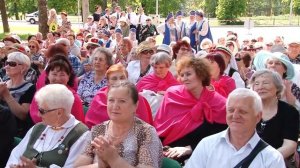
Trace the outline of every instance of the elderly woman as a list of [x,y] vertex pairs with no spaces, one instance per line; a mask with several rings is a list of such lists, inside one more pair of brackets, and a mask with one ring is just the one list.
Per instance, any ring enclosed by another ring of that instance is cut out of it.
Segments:
[[30,50],[29,54],[28,54],[31,60],[31,66],[33,70],[35,70],[36,75],[32,73],[32,77],[31,78],[33,83],[35,84],[37,80],[38,77],[42,71],[44,67],[44,55],[41,53],[40,48],[38,41],[34,40],[30,40],[28,43],[28,46]]
[[112,55],[110,51],[108,49],[104,48],[97,48],[95,50],[90,58],[93,67],[92,71],[86,73],[80,81],[77,92],[78,94],[81,98],[84,103],[84,105],[89,106],[90,103],[97,92],[98,90],[106,86],[107,84],[107,80],[105,76],[105,74],[108,68],[113,64],[112,59]]
[[79,121],[75,119],[75,117],[71,115],[71,110],[74,100],[73,94],[66,86],[59,84],[50,84],[40,89],[35,96],[39,107],[39,114],[42,118],[42,122],[35,125],[30,129],[20,143],[14,148],[8,161],[6,167],[11,167],[15,168],[24,167],[74,167],[73,165],[77,156],[83,149],[85,142],[85,140],[90,134],[87,127]]
[[30,60],[28,56],[22,53],[18,52],[14,52],[9,54],[8,55],[7,60],[4,69],[6,70],[6,74],[9,78],[9,80],[5,82],[0,82],[0,104],[1,108],[8,108],[12,114],[13,113],[16,118],[18,131],[17,132],[17,136],[21,138],[25,136],[26,133],[32,125],[32,122],[29,115],[29,108],[35,92],[36,91],[35,87],[32,83],[25,81],[24,76],[27,72],[30,67]]
[[154,120],[154,124],[159,135],[165,147],[164,155],[182,162],[190,156],[193,150],[201,139],[207,136],[220,131],[226,128],[225,122],[225,117],[226,113],[225,108],[225,98],[216,92],[207,88],[210,84],[211,77],[209,64],[206,59],[199,59],[188,57],[178,60],[177,67],[179,78],[183,85],[173,86],[167,89],[163,100]]
[[118,45],[118,49],[120,50],[116,51],[116,56],[115,63],[119,63],[119,62],[123,64],[125,66],[127,66],[128,62],[129,62],[131,57],[130,56],[130,52],[132,48],[132,44],[131,40],[130,40],[127,38],[123,38],[119,44]]
[[170,72],[175,76],[177,76],[176,67],[176,61],[185,56],[189,56],[193,55],[192,49],[190,45],[187,41],[177,41],[175,45],[172,48],[173,53],[173,57],[172,60],[173,58],[172,64],[170,68]]
[[223,58],[220,54],[216,53],[210,53],[204,57],[208,60],[211,67],[211,84],[214,88],[216,92],[217,92],[226,98],[227,98],[230,93],[236,88],[235,83],[235,81],[230,77],[224,74],[225,67],[225,63]]
[[295,153],[297,146],[298,137],[299,121],[299,115],[297,110],[292,106],[283,101],[280,100],[281,94],[284,88],[284,86],[280,75],[276,72],[268,70],[259,70],[254,73],[250,81],[251,88],[259,94],[262,100],[263,104],[263,110],[262,117],[261,121],[257,125],[257,131],[261,138],[281,153],[286,160]]
[[135,60],[128,63],[127,69],[129,76],[128,75],[128,80],[134,84],[136,84],[140,79],[146,75],[154,71],[153,70],[150,64],[150,59],[151,57],[154,53],[154,46],[153,46],[148,42],[145,41],[145,42],[140,43],[137,49],[137,53],[139,60]]
[[99,167],[120,167],[124,168],[139,167],[151,167],[158,168],[161,166],[162,156],[162,146],[155,129],[150,125],[135,117],[135,112],[137,108],[138,99],[138,93],[134,85],[129,82],[125,82],[110,87],[107,98],[108,100],[107,109],[110,120],[95,126],[92,129],[92,136],[91,143],[87,145],[84,152],[77,160],[75,164],[77,166],[83,166],[92,164]]
[[300,93],[299,95],[300,90],[299,85],[296,84],[291,81],[294,77],[295,73],[293,64],[291,63],[289,59],[286,55],[279,52],[272,53],[264,51],[261,51],[257,53],[255,58],[253,62],[256,69],[257,70],[265,69],[266,68],[272,70],[276,72],[280,75],[283,80],[283,81],[285,88],[282,95],[281,99],[294,106],[299,109],[300,109],[300,102],[299,104],[300,98]]
[[151,65],[154,71],[154,72],[146,76],[139,81],[136,86],[137,86],[138,91],[141,92],[144,90],[150,90],[156,92],[154,93],[159,93],[163,94],[170,86],[178,85],[179,83],[169,71],[169,67],[171,66],[171,59],[169,55],[163,52],[158,52],[151,57],[150,62]]
[[[46,67],[50,64],[49,63],[53,56],[57,55],[63,55],[67,57],[68,53],[68,52],[65,47],[61,44],[54,44],[56,45],[51,45],[47,50],[45,54],[46,63],[45,67]],[[38,90],[44,86],[45,86],[45,82],[47,78],[47,75],[45,70],[43,70],[37,81],[36,86],[37,90]],[[77,90],[78,86],[77,82],[74,82],[74,86],[70,86],[75,90]],[[76,79],[75,77],[74,80]]]
[[[62,84],[68,87],[68,89],[72,92],[75,99],[73,105],[71,112],[75,117],[78,120],[84,122],[84,115],[82,103],[80,98],[78,94],[71,88],[74,86],[75,76],[74,72],[69,61],[67,57],[63,55],[58,54],[54,56],[53,56],[50,61],[45,71],[46,75],[46,78],[45,85],[50,84]],[[36,123],[40,122],[42,118],[39,115],[38,110],[38,106],[36,100],[34,99],[31,104],[30,109],[30,115],[35,124]]]
[[150,105],[152,112],[153,117],[155,117],[157,110],[160,105],[163,96],[166,90],[170,87],[175,85],[179,85],[179,83],[169,71],[169,67],[171,66],[171,59],[169,55],[167,53],[163,52],[158,52],[151,57],[150,63],[153,68],[154,72],[146,76],[139,81],[136,86],[137,86],[138,91],[141,92],[140,94],[146,98]]
[[[108,69],[106,73],[106,77],[108,82],[108,87],[105,87],[101,89],[100,90],[95,96],[92,101],[89,109],[86,114],[85,121],[86,121],[86,125],[90,128],[95,125],[103,122],[109,120],[109,117],[107,113],[107,96],[109,87],[116,84],[128,79],[128,74],[125,68],[122,64],[114,64]],[[150,107],[146,99],[139,95],[139,99],[137,108],[136,113],[137,117],[152,125],[153,121]]]

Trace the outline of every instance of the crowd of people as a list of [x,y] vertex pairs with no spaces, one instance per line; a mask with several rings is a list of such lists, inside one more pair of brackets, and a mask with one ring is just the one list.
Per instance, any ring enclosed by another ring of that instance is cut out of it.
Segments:
[[[0,147],[1,151],[0,166],[13,168],[26,167],[153,167],[158,168],[176,162],[188,168],[211,167],[299,167],[299,156],[297,150],[299,127],[300,93],[300,41],[285,41],[279,36],[274,36],[274,41],[266,42],[262,36],[251,39],[243,39],[242,44],[236,32],[229,31],[214,42],[208,21],[201,10],[189,11],[189,22],[185,22],[182,18],[184,14],[180,11],[167,16],[164,23],[153,25],[152,18],[145,15],[142,7],[138,7],[137,14],[130,5],[124,12],[119,5],[112,10],[108,8],[103,11],[100,6],[96,6],[94,14],[89,16],[79,32],[74,32],[66,11],[61,12],[62,23],[58,22],[56,9],[49,10],[48,24],[49,32],[45,40],[40,32],[30,35],[26,41],[13,34],[5,36],[0,43],[0,121],[1,129]],[[156,38],[159,34],[163,35],[162,44],[156,44]]]

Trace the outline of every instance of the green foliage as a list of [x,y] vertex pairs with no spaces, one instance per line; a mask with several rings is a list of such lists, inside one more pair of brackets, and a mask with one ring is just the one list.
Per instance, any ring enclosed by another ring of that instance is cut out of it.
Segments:
[[56,8],[57,13],[62,12],[60,11],[64,11],[68,13],[69,14],[77,14],[77,8],[78,10],[77,4],[77,0],[49,0],[47,1],[48,3],[48,9],[54,8],[55,10]]
[[218,5],[218,1],[220,0],[205,0],[205,5],[204,7],[206,8],[204,8],[206,15],[209,15],[209,17],[216,17],[216,8]]
[[241,16],[245,13],[246,7],[246,0],[219,0],[219,3],[217,7],[216,15],[219,20],[225,20],[224,22],[226,23],[234,21],[240,16]]

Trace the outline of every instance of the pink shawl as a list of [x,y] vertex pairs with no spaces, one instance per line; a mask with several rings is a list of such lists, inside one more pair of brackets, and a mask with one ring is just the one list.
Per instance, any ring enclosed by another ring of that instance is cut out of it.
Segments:
[[154,125],[160,137],[164,138],[163,145],[167,145],[183,137],[194,130],[198,127],[203,123],[204,119],[210,123],[218,123],[225,124],[226,122],[225,98],[214,91],[210,91],[205,88],[203,88],[201,95],[198,101],[186,88],[184,85],[179,85],[177,86],[173,86],[168,89],[165,94],[161,105],[157,113],[154,121]]
[[150,74],[142,78],[136,85],[137,88],[139,92],[142,92],[143,90],[144,89],[153,91],[157,93],[159,91],[163,91],[167,90],[170,86],[179,85],[179,83],[169,71],[164,79],[158,77],[153,73]]
[[212,80],[211,83],[214,87],[216,92],[217,92],[226,98],[228,97],[228,96],[236,87],[234,79],[233,79],[230,77],[226,75],[222,75],[224,76],[221,76],[219,80],[217,81]]
[[[47,76],[45,69],[44,72],[43,70],[37,80],[36,85],[36,90],[38,90],[44,86],[45,86],[45,84]],[[77,92],[78,86],[78,80],[77,76],[74,80],[74,86],[71,88]]]
[[[107,95],[108,87],[103,87],[105,88],[100,89],[96,95],[94,97],[87,112],[85,117],[86,125],[90,128],[95,125],[99,124],[110,119],[107,113]],[[144,97],[139,95],[139,99],[138,106],[136,112],[137,117],[150,124],[153,125],[153,122],[151,110],[150,106],[147,101]]]
[[[68,87],[71,92],[72,92],[75,99],[74,98],[74,103],[71,110],[71,114],[78,120],[84,123],[84,113],[82,103],[80,98],[78,94],[73,89]],[[34,123],[37,123],[42,121],[38,114],[38,106],[36,101],[34,97],[30,105],[30,115]]]

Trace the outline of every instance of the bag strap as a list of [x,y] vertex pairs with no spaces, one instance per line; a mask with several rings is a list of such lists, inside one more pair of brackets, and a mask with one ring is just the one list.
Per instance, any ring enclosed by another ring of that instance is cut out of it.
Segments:
[[237,164],[234,168],[248,168],[251,163],[260,151],[261,151],[269,145],[261,139],[257,144],[253,150],[252,150],[250,154]]

